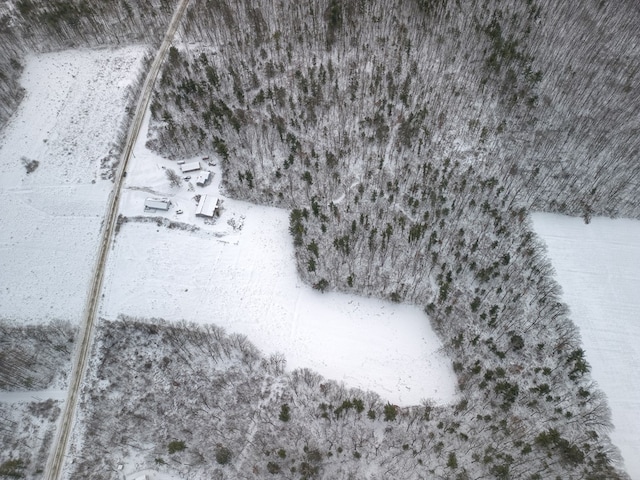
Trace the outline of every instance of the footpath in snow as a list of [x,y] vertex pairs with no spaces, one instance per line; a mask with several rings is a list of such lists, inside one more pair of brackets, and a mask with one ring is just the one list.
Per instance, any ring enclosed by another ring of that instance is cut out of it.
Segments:
[[[298,279],[292,242],[288,229],[288,211],[224,198],[218,188],[221,171],[214,160],[190,159],[213,173],[213,183],[204,187],[195,185],[197,172],[182,175],[193,177],[178,188],[169,186],[165,169],[181,170],[177,163],[157,156],[144,147],[145,126],[130,166],[120,208],[122,214],[130,218],[138,216],[159,217],[199,227],[193,232],[131,220],[121,226],[107,266],[101,316],[114,319],[121,314],[146,318],[159,317],[174,321],[206,322],[221,325],[230,333],[242,333],[266,355],[278,352],[285,354],[289,368],[311,368],[328,378],[344,381],[347,386],[374,390],[390,401],[400,405],[419,404],[424,398],[449,403],[454,398],[455,382],[449,359],[439,352],[441,345],[431,328],[426,314],[418,307],[335,293],[318,293]],[[221,215],[213,222],[195,216],[196,195],[208,194],[222,199]],[[172,205],[168,212],[144,212],[144,202],[147,197],[171,199]]]
[[[20,82],[27,92],[21,104],[0,135],[0,318],[18,322],[42,322],[57,318],[78,322],[84,307],[94,265],[101,225],[112,183],[101,179],[100,160],[109,156],[124,118],[127,99],[127,87],[133,83],[140,68],[144,47],[129,47],[116,50],[76,50],[29,56]],[[38,167],[28,174],[24,163],[38,161]]]
[[611,436],[614,444],[620,448],[628,472],[634,480],[640,478],[640,220],[595,218],[587,226],[582,219],[553,214],[537,213],[533,215],[534,229],[545,241],[563,291],[563,298],[571,310],[571,317],[580,329],[587,359],[592,367],[592,376],[608,397],[615,429]]

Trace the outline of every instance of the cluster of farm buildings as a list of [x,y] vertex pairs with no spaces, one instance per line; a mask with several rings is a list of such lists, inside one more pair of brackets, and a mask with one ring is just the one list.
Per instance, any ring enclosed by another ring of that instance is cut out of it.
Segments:
[[[219,203],[219,199],[214,196],[201,193],[195,213],[197,217],[212,218],[218,214]],[[202,170],[200,161],[187,162],[180,163],[180,169],[182,174],[193,173],[198,172],[195,181],[196,185],[203,187],[209,183],[212,177],[212,171]],[[167,198],[146,198],[144,205],[145,211],[168,211],[172,204],[171,200]],[[191,177],[185,177],[187,180]],[[180,210],[176,213],[182,213]],[[204,157],[205,160],[209,157]]]

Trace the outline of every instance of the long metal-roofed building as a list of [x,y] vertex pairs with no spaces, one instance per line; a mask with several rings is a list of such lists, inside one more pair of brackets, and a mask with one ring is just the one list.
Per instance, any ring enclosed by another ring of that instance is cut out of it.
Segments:
[[155,211],[159,210],[164,211],[168,211],[172,202],[168,199],[164,198],[146,198],[144,205],[145,211],[151,210]]
[[217,214],[219,203],[219,198],[209,195],[203,194],[201,196],[196,209],[196,216],[202,217],[213,218]]
[[180,165],[180,168],[182,173],[186,173],[200,170],[201,169],[201,165],[199,161],[193,161],[195,162],[190,162]]

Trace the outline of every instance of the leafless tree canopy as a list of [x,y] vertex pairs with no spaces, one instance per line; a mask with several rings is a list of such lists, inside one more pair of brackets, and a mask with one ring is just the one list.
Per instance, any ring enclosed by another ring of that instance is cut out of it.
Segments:
[[[210,154],[223,164],[225,190],[236,197],[290,208],[290,230],[301,277],[318,290],[342,290],[422,305],[451,357],[461,393],[457,405],[398,409],[371,393],[350,391],[309,371],[286,372],[283,358],[264,359],[246,339],[217,329],[129,320],[102,324],[82,409],[88,420],[76,476],[113,471],[115,458],[132,448],[152,466],[184,477],[245,478],[363,478],[375,471],[378,478],[626,478],[607,435],[611,425],[605,398],[594,386],[576,328],[568,316],[543,246],[532,231],[528,213],[533,209],[580,215],[588,222],[593,215],[640,217],[638,30],[640,11],[636,1],[469,0],[344,1],[194,0],[160,77],[153,97],[150,147],[171,158]],[[26,51],[156,41],[171,13],[174,2],[21,1],[0,22],[0,122],[6,120],[20,100],[18,78]],[[21,372],[25,363],[14,359],[13,369]]]

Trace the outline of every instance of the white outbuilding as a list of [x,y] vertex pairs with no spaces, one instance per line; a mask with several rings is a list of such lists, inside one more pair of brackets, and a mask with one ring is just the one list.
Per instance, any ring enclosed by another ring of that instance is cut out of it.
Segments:
[[219,203],[219,198],[209,195],[203,194],[200,198],[198,205],[196,209],[196,216],[209,218],[213,218],[217,214]]
[[144,205],[145,211],[159,211],[157,210],[164,211],[168,211],[172,202],[166,198],[146,198]]
[[202,171],[197,175],[196,180],[196,184],[199,186],[204,186],[208,184],[211,178],[211,172],[209,171]]
[[190,162],[180,165],[180,168],[182,173],[186,173],[200,170],[201,169],[201,165],[199,161],[193,161],[195,162]]

